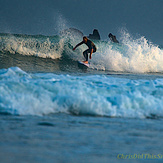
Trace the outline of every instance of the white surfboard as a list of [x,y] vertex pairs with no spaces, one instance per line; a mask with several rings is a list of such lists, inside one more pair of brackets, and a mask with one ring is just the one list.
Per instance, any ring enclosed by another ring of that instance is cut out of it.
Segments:
[[89,63],[85,63],[80,61],[77,62],[80,63],[80,64],[89,68],[90,64]]

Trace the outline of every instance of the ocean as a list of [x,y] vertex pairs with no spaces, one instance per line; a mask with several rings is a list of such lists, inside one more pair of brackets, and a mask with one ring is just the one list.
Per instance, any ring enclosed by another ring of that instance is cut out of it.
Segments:
[[84,44],[73,51],[73,47],[83,39],[81,33],[71,32],[53,36],[33,35],[13,34],[1,33],[0,36],[0,140],[0,162],[22,162],[50,162],[118,162],[134,162],[147,161],[162,162],[163,158],[163,140],[162,142],[163,131],[163,48],[148,41],[143,35],[136,38],[132,37],[128,32],[123,31],[120,44],[112,43],[109,41],[92,40],[97,47],[97,52],[92,54],[92,58],[90,61],[90,68],[83,68],[77,62],[84,60],[82,53],[87,47]]

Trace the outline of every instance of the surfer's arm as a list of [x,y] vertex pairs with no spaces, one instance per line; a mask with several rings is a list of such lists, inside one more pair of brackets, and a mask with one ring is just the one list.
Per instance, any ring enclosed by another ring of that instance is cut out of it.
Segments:
[[81,42],[74,47],[73,50],[74,50],[79,46],[83,44],[84,42],[83,41]]

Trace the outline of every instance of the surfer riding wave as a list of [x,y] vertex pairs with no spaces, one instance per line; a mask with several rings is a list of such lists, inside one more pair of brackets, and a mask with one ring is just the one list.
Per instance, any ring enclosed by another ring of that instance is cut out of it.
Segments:
[[89,59],[93,58],[92,57],[92,53],[96,52],[97,49],[94,43],[85,36],[83,37],[83,41],[76,45],[73,49],[74,50],[79,46],[83,44],[86,44],[88,47],[88,49],[83,52],[83,56],[84,56],[86,60],[82,62],[84,63],[88,63],[88,53],[90,53]]

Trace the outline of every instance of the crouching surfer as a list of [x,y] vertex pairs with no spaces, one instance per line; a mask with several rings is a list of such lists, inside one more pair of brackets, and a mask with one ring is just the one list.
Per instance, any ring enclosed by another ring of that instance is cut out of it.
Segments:
[[83,56],[84,56],[86,60],[84,61],[83,62],[83,63],[87,63],[88,65],[88,53],[90,53],[89,59],[93,58],[92,57],[92,53],[95,53],[96,51],[96,47],[94,43],[85,36],[83,37],[83,41],[76,45],[73,49],[74,50],[79,46],[83,44],[86,44],[88,47],[88,49],[83,52]]

